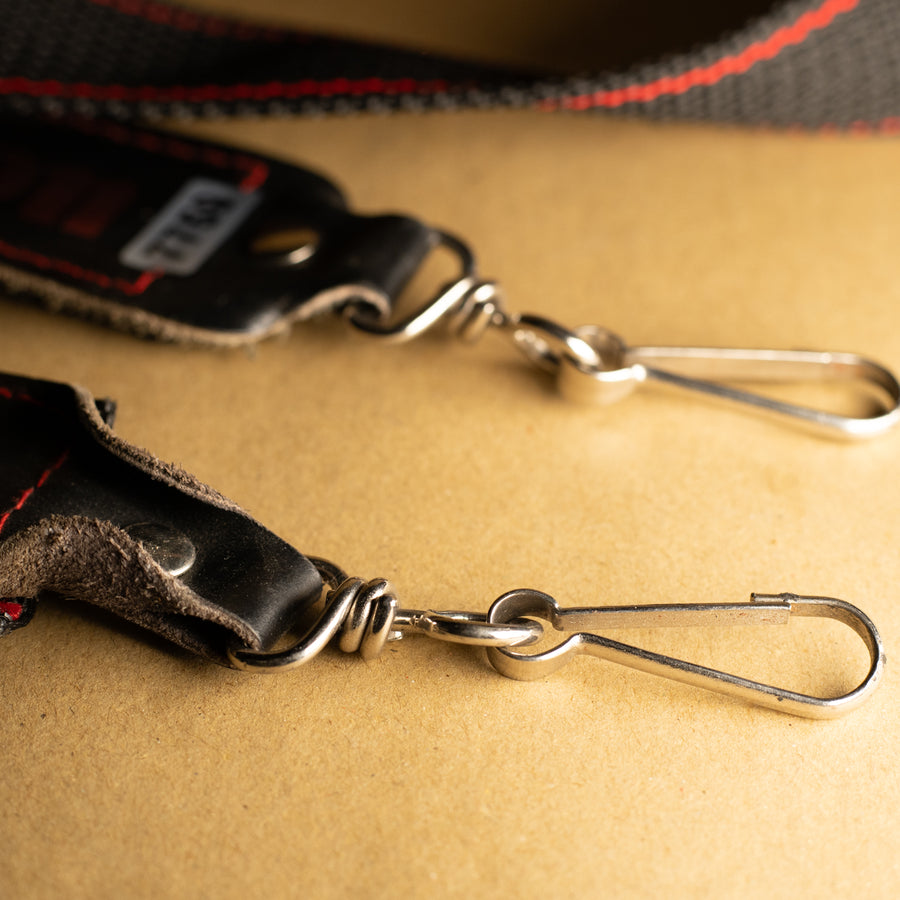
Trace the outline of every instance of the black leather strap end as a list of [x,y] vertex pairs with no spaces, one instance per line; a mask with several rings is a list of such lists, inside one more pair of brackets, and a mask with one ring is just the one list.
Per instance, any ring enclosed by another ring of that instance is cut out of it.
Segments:
[[[313,563],[223,497],[185,472],[119,439],[104,422],[91,395],[73,386],[0,374],[0,599],[0,614],[6,631],[25,623],[34,598],[46,591],[96,604],[211,659],[227,664],[226,649],[237,646],[265,651],[294,626],[303,623],[321,598],[322,581]],[[175,536],[194,551],[193,564],[178,576],[141,537],[148,528]]]
[[[360,303],[387,317],[401,291],[439,239],[436,232],[414,218],[397,215],[360,216],[350,212],[340,191],[327,180],[305,169],[237,149],[119,124],[73,120],[58,123],[0,118],[0,282],[13,294],[57,310],[92,318],[147,337],[217,345],[242,345],[285,330],[293,323]],[[298,245],[268,251],[273,236],[297,235]]]

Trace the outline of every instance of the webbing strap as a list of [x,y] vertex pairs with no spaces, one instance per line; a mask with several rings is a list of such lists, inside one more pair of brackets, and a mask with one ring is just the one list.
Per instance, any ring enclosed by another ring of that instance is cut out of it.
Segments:
[[547,110],[607,110],[632,115],[787,126],[900,130],[900,12],[895,0],[796,0],[782,3],[733,34],[691,52],[624,71],[574,78],[551,78],[376,45],[253,25],[194,12],[153,0],[0,0],[0,109],[56,115],[109,116],[124,120],[184,116],[341,113],[370,111],[532,106]]

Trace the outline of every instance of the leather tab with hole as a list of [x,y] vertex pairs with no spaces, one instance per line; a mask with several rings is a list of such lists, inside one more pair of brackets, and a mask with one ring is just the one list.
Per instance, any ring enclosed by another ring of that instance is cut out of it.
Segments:
[[439,239],[435,231],[412,218],[398,215],[359,216],[350,211],[342,194],[332,183],[308,170],[238,149],[110,122],[71,121],[60,124],[0,119],[0,283],[13,295],[151,337],[206,344],[233,345],[251,342],[289,328],[291,323],[353,304],[369,307],[378,317],[389,317],[396,298]]

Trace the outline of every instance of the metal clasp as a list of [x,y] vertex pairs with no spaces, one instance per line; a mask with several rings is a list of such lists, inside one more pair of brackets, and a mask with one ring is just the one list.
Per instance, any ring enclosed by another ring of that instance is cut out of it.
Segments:
[[[417,337],[440,323],[449,322],[450,330],[465,341],[474,341],[490,328],[509,333],[521,351],[538,367],[555,375],[562,393],[573,400],[607,405],[629,394],[638,384],[649,383],[684,389],[706,397],[734,402],[832,436],[863,439],[884,433],[900,422],[900,384],[892,372],[877,362],[852,353],[800,350],[641,346],[631,348],[615,334],[597,325],[569,329],[543,316],[527,314],[514,315],[505,311],[502,292],[496,283],[479,278],[474,254],[463,241],[446,233],[438,233],[438,243],[457,257],[460,274],[411,315],[384,322],[366,305],[350,305],[345,311],[346,320],[357,330],[386,343],[402,343]],[[725,381],[776,382],[846,382],[866,393],[875,405],[872,414],[855,417],[792,403],[730,386]]]
[[[805,426],[830,435],[859,439],[883,434],[900,422],[900,385],[894,375],[880,364],[853,353],[799,350],[643,346],[630,348],[615,334],[598,326],[585,326],[570,332],[541,317],[520,316],[512,326],[514,338],[525,354],[543,368],[556,372],[561,392],[570,399],[604,405],[620,400],[641,383],[654,383],[698,393],[711,398],[744,404],[759,412],[790,418]],[[877,409],[869,416],[853,417],[787,402],[730,386],[723,381],[779,382],[810,381],[850,383],[868,396]],[[547,337],[562,347],[557,353],[551,348]]]
[[[454,643],[486,648],[490,662],[502,674],[518,680],[535,680],[553,673],[578,654],[585,654],[735,697],[770,709],[812,718],[835,718],[856,708],[874,691],[884,668],[884,648],[874,623],[860,610],[849,603],[833,598],[753,594],[750,603],[702,604],[666,604],[562,609],[551,596],[535,590],[521,589],[508,592],[493,603],[487,615],[469,612],[441,612],[400,609],[389,581],[349,578],[340,568],[325,560],[310,558],[322,576],[327,591],[319,617],[302,636],[286,648],[263,652],[233,647],[227,654],[232,667],[246,671],[273,673],[295,668],[314,658],[334,637],[343,652],[358,652],[366,661],[378,657],[387,641],[400,638],[404,629]],[[754,624],[786,624],[793,615],[832,618],[850,627],[864,642],[870,657],[870,669],[858,687],[838,697],[818,697],[791,691],[631,646],[588,632],[602,628]],[[545,631],[539,619],[547,621],[557,630],[574,634],[552,649],[528,654],[519,649],[541,640]]]
[[[530,655],[511,648],[490,648],[487,655],[498,672],[515,679],[531,680],[547,676],[581,653],[694,686],[733,696],[770,709],[811,718],[836,718],[858,707],[877,686],[884,668],[884,649],[874,622],[854,605],[838,599],[787,594],[771,595],[753,594],[750,603],[710,604],[676,604],[562,609],[550,595],[524,588],[503,595],[490,608],[487,620],[498,624],[525,616],[537,616],[548,621],[556,630],[575,633],[553,649]],[[838,697],[818,697],[787,690],[621,643],[580,629],[640,627],[756,624],[786,624],[792,616],[810,616],[834,619],[848,626],[861,638],[870,655],[870,671],[856,688]]]

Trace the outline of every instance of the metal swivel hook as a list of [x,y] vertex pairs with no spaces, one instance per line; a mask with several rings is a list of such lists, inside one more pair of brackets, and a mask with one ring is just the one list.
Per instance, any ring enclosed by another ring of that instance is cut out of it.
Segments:
[[[260,652],[238,647],[227,652],[231,666],[246,671],[275,673],[300,666],[318,654],[336,636],[341,651],[358,652],[366,661],[378,657],[387,641],[398,639],[404,629],[445,641],[487,648],[489,660],[500,673],[518,680],[533,680],[551,674],[577,655],[587,654],[699,687],[731,695],[770,709],[812,718],[835,718],[858,707],[876,687],[884,666],[884,650],[875,624],[860,610],[843,600],[787,594],[771,595],[753,594],[750,603],[702,604],[669,604],[561,609],[550,595],[526,588],[508,592],[493,603],[487,615],[469,612],[441,612],[400,609],[389,582],[379,578],[365,583],[360,578],[348,578],[340,568],[325,560],[312,558],[326,585],[324,608],[307,632],[286,649]],[[783,689],[652,652],[581,630],[605,628],[753,624],[786,624],[793,615],[832,618],[850,627],[862,640],[870,655],[870,669],[860,685],[839,697],[818,697]],[[539,641],[545,631],[539,619],[547,620],[557,631],[576,632],[551,650],[527,654],[518,649]]]
[[[509,333],[521,351],[539,367],[556,375],[561,392],[569,398],[604,405],[617,401],[643,382],[665,385],[740,404],[810,428],[833,437],[866,438],[882,434],[900,422],[900,384],[894,374],[879,363],[852,353],[798,350],[644,346],[631,348],[615,334],[597,325],[570,329],[540,315],[506,313],[501,289],[496,283],[479,278],[474,253],[461,239],[440,232],[437,243],[456,256],[459,274],[421,307],[402,319],[382,322],[366,304],[350,304],[345,310],[345,318],[356,330],[387,343],[402,343],[418,337],[440,323],[449,323],[451,331],[465,341],[473,341],[490,328]],[[727,385],[726,381],[773,382],[845,382],[867,393],[878,407],[871,415],[853,417],[787,402]]]
[[[630,347],[617,335],[599,326],[584,326],[570,331],[543,317],[522,314],[509,323],[515,341],[526,356],[542,368],[556,374],[561,392],[570,399],[602,405],[613,403],[644,382],[679,388],[714,398],[744,404],[757,411],[787,418],[830,436],[866,438],[884,433],[900,422],[900,385],[894,375],[880,364],[853,353],[799,350],[648,346]],[[870,395],[879,409],[870,416],[853,417],[791,403],[726,385],[723,381],[777,382],[847,382]]]
[[[711,604],[674,604],[563,609],[547,594],[527,588],[504,593],[490,608],[487,621],[498,624],[525,616],[538,616],[564,632],[576,632],[551,650],[530,655],[511,648],[490,648],[487,655],[496,669],[508,677],[528,681],[551,674],[579,654],[594,656],[697,687],[735,696],[757,705],[808,718],[836,718],[858,707],[877,686],[884,667],[884,650],[878,631],[869,617],[850,603],[832,598],[799,596],[787,593],[776,595],[753,594],[749,603]],[[642,649],[580,630],[606,628],[754,624],[786,624],[791,616],[808,616],[834,619],[848,626],[861,638],[870,655],[870,669],[861,683],[847,694],[832,698],[818,697],[787,690]]]

